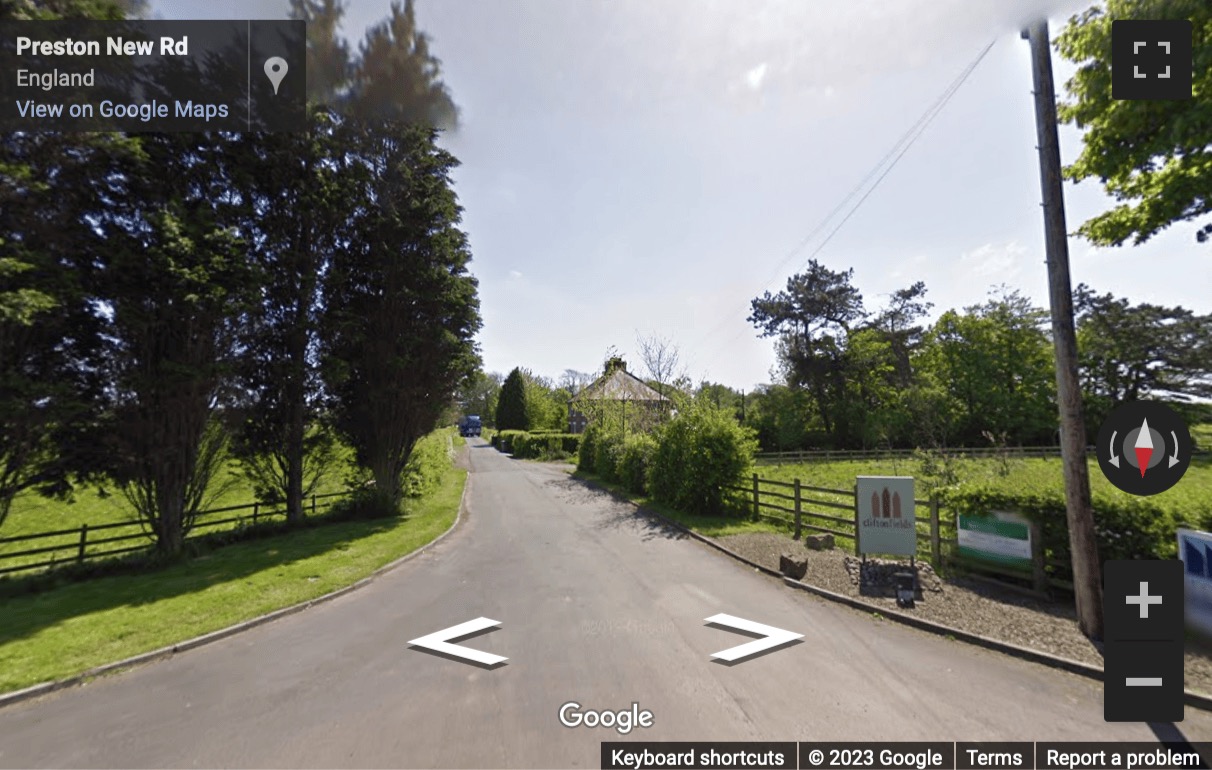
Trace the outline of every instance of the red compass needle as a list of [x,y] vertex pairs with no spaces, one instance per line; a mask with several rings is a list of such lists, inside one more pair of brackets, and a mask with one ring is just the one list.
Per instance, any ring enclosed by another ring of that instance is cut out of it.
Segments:
[[1142,423],[1134,448],[1142,479],[1148,469],[1149,461],[1154,451],[1154,448],[1150,430],[1146,419]]

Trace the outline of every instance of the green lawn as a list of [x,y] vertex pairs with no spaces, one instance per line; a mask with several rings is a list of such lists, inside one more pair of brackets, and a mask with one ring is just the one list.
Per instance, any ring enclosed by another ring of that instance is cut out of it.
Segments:
[[[73,529],[69,534],[10,543],[0,542],[0,569],[52,560],[71,560],[77,553],[80,527],[85,524],[92,528],[102,524],[129,523],[129,527],[107,529],[91,533],[89,539],[136,534],[141,531],[138,518],[122,495],[112,488],[89,487],[77,490],[71,501],[48,499],[30,491],[17,497],[7,518],[0,528],[0,539]],[[219,492],[206,504],[207,509],[247,505],[255,501],[253,488],[241,472],[237,463],[232,461],[214,486]],[[332,468],[322,479],[316,491],[317,496],[345,490],[345,460],[339,457],[333,463]],[[252,515],[250,510],[200,517],[199,523]],[[3,558],[8,554],[52,546],[60,547],[57,551],[13,558]],[[197,527],[197,533],[216,532],[237,527],[239,522]],[[102,550],[139,545],[139,539],[95,547]],[[316,510],[321,510],[334,499],[319,499]]]
[[[1062,564],[1067,557],[1068,533],[1066,522],[1061,459],[1026,458],[979,458],[954,460],[947,474],[941,474],[938,462],[909,458],[877,460],[834,460],[782,466],[762,465],[754,469],[761,478],[788,481],[798,478],[805,485],[851,491],[858,475],[909,475],[917,480],[916,495],[920,501],[929,498],[936,484],[939,490],[941,531],[944,539],[954,537],[955,515],[960,512],[980,513],[995,510],[1017,510],[1035,518],[1043,526],[1043,543],[1049,557]],[[1194,460],[1181,481],[1171,489],[1155,496],[1137,497],[1118,490],[1104,477],[1096,461],[1092,459],[1089,468],[1095,524],[1104,558],[1175,558],[1177,550],[1176,531],[1180,527],[1212,530],[1212,459],[1205,457]],[[853,495],[804,490],[804,511],[848,518],[852,513],[813,504],[820,501],[853,505]],[[853,525],[806,517],[805,522],[840,532],[853,532]],[[919,523],[927,514],[918,506]],[[927,547],[927,541],[919,537],[919,547]],[[776,488],[762,485],[763,494]]]
[[[152,572],[102,577],[0,601],[0,693],[77,674],[97,666],[169,645],[322,595],[359,580],[384,565],[432,541],[451,526],[456,517],[467,472],[450,467],[434,491],[407,504],[406,513],[398,518],[324,525],[222,547],[200,557]],[[37,517],[26,508],[26,519]]]
[[[792,465],[760,465],[755,470],[759,477],[787,481],[799,478],[802,483],[826,488],[851,489],[858,475],[904,475],[917,477],[919,481],[917,495],[922,498],[928,497],[930,484],[938,479],[912,457],[895,459],[851,461],[835,460]],[[957,484],[1028,493],[1063,489],[1061,459],[1026,458],[1003,461],[991,458],[959,459],[955,466]],[[1202,457],[1194,460],[1181,481],[1170,490],[1144,499],[1148,505],[1169,516],[1205,527],[1212,525],[1212,459]],[[1115,488],[1103,475],[1096,460],[1090,459],[1089,470],[1092,491],[1096,504],[1101,499],[1121,501],[1132,497]],[[819,495],[823,499],[844,500],[838,496]]]

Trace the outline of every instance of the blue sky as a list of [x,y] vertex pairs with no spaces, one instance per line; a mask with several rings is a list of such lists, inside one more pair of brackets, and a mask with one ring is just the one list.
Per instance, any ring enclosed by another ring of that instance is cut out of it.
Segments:
[[[801,269],[821,239],[799,246],[991,40],[995,45],[944,109],[860,208],[815,257],[833,269],[849,269],[872,309],[894,291],[922,279],[938,312],[981,302],[993,285],[1008,284],[1047,306],[1046,279],[1028,47],[1017,32],[1033,9],[1051,13],[1053,34],[1085,3],[1012,0],[659,0],[418,0],[418,15],[462,113],[461,126],[442,141],[463,163],[455,178],[480,284],[485,326],[479,338],[487,370],[506,372],[517,364],[556,378],[565,369],[596,371],[613,345],[638,368],[636,334],[665,336],[679,346],[688,375],[748,390],[771,379],[774,349],[745,322],[750,300]],[[1212,312],[1212,255],[1194,239],[1195,225],[1176,225],[1140,248],[1096,249],[1077,236],[1070,241],[1073,280],[1131,298]],[[157,0],[152,12],[165,18],[275,18],[284,15],[285,0]],[[1066,186],[1069,230],[1111,205],[1095,182]],[[350,0],[344,32],[355,41],[388,11],[388,0]],[[1061,160],[1071,163],[1082,146],[1079,132],[1064,128]],[[1054,56],[1058,88],[1073,70]]]

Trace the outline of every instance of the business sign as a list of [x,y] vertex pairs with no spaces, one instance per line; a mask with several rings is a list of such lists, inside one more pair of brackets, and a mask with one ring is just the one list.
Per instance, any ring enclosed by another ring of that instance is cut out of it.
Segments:
[[912,556],[916,554],[916,538],[914,488],[913,477],[859,476],[857,480],[856,525],[860,554],[882,554]]
[[1185,617],[1187,626],[1206,635],[1212,635],[1212,534],[1205,532],[1179,528],[1177,532],[1179,556],[1184,565],[1184,581]]
[[958,550],[960,555],[969,559],[996,563],[1017,568],[1030,569],[1032,565],[1032,547],[1029,521],[1019,514],[1008,512],[994,512],[987,516],[959,514],[957,518],[958,528]]

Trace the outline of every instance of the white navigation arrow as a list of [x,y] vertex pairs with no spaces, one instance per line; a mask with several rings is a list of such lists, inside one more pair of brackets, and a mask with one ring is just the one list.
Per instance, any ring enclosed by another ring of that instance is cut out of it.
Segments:
[[1176,431],[1171,431],[1171,435],[1174,442],[1174,454],[1168,458],[1168,468],[1172,468],[1180,462],[1178,455],[1178,441]]
[[504,662],[508,658],[485,652],[452,644],[450,640],[469,636],[483,630],[502,625],[499,621],[480,617],[407,642],[411,646],[418,647],[458,658],[464,659],[487,666],[493,666]]
[[760,634],[765,637],[719,652],[710,654],[712,658],[733,662],[788,643],[803,638],[803,634],[798,634],[771,626],[751,621],[727,614],[718,614],[706,619],[707,623],[724,626],[751,633]]
[[1110,441],[1110,458],[1109,460],[1110,464],[1117,468],[1120,468],[1120,458],[1116,454],[1116,441],[1117,431],[1113,431]]

